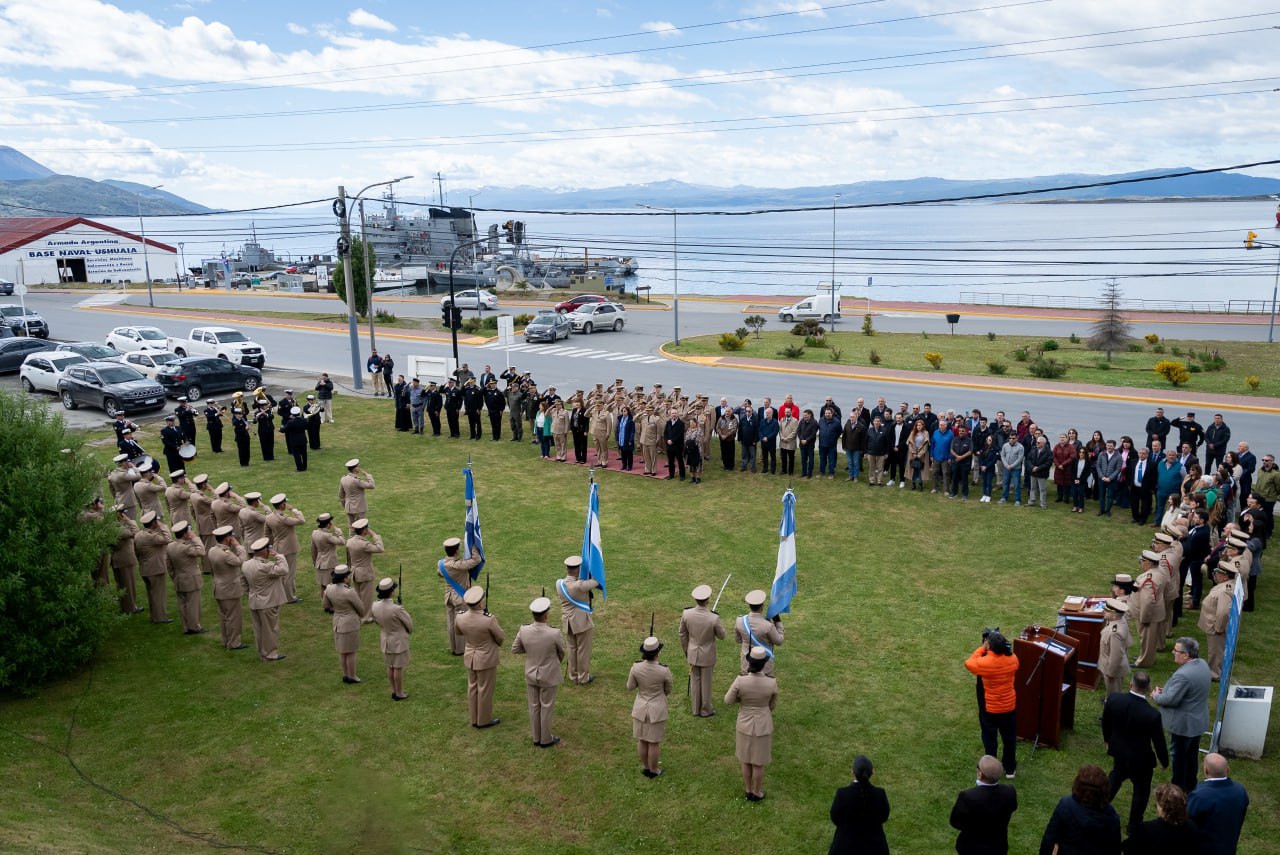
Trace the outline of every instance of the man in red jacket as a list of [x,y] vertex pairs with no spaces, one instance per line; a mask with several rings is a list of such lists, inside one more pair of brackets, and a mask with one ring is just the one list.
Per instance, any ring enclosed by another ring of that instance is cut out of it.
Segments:
[[986,754],[996,756],[998,733],[1004,752],[1000,755],[1006,778],[1013,779],[1016,773],[1016,704],[1015,681],[1019,665],[1009,643],[998,630],[985,632],[982,645],[976,649],[965,663],[965,667],[978,677],[977,689],[981,735]]

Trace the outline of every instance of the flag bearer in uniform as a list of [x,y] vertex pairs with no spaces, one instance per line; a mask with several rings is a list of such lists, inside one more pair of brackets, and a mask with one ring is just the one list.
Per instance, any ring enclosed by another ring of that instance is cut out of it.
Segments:
[[482,560],[478,550],[473,548],[471,555],[465,558],[458,558],[458,552],[463,542],[457,537],[448,539],[443,542],[446,557],[438,562],[438,571],[446,585],[445,596],[446,628],[451,654],[457,656],[463,655],[466,643],[456,629],[456,617],[466,611],[464,596],[471,583],[470,571],[479,565]]
[[642,659],[633,665],[629,673],[626,685],[627,690],[636,689],[637,693],[632,709],[633,735],[638,744],[638,752],[642,765],[642,772],[647,778],[660,777],[664,773],[659,764],[661,744],[664,740],[668,711],[667,696],[671,692],[673,683],[670,669],[656,660],[663,646],[656,637],[647,637],[641,645]]
[[544,596],[531,601],[530,609],[534,622],[520,627],[513,643],[512,652],[526,655],[525,676],[533,744],[541,748],[550,748],[562,740],[552,732],[556,693],[563,679],[561,665],[566,655],[566,645],[561,631],[549,625],[548,619],[551,601]]
[[751,611],[735,620],[735,641],[741,645],[741,656],[740,667],[742,675],[748,672],[748,658],[752,648],[757,647],[764,649],[768,660],[763,666],[763,673],[768,676],[774,676],[773,650],[784,642],[784,627],[779,618],[770,621],[763,616],[763,609],[768,598],[764,591],[759,589],[748,592],[744,599]]
[[505,641],[505,635],[496,619],[485,610],[483,604],[485,593],[483,587],[473,586],[466,590],[463,598],[468,610],[456,616],[456,631],[465,641],[464,663],[468,673],[468,709],[471,727],[488,728],[500,723],[500,719],[492,717],[493,696],[501,646]]
[[581,556],[573,555],[564,560],[566,576],[557,582],[557,588],[561,601],[562,624],[568,635],[568,674],[570,682],[584,686],[595,680],[590,668],[594,630],[589,592],[600,585],[595,579],[580,580]]
[[690,669],[689,691],[693,716],[708,717],[716,714],[712,704],[712,684],[717,657],[716,640],[726,638],[725,628],[718,615],[710,610],[707,605],[712,592],[710,586],[703,584],[692,590],[692,597],[697,605],[683,610],[679,630],[679,639]]

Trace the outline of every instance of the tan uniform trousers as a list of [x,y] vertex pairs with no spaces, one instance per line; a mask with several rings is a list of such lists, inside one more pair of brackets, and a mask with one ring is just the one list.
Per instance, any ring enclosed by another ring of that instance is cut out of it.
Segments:
[[868,481],[870,485],[883,485],[884,468],[886,456],[882,455],[868,455],[869,466]]
[[553,434],[553,440],[555,448],[556,458],[565,458],[567,451],[567,434]]
[[155,623],[167,620],[166,603],[167,599],[166,576],[162,575],[144,576],[143,580],[147,590],[149,614],[150,621]]
[[597,463],[601,465],[607,465],[609,445],[608,437],[593,436],[593,446],[595,451]]
[[658,460],[658,445],[641,445],[642,456],[644,464],[644,474],[653,474],[657,472]]
[[462,655],[465,650],[465,638],[456,631],[456,616],[466,610],[462,608],[456,608],[446,603],[445,607],[446,615],[446,620],[447,636],[449,640],[450,650],[453,655]]
[[356,521],[364,517],[364,515],[360,513],[349,513],[348,511],[347,516],[349,525],[353,526]]
[[297,559],[297,553],[284,555],[288,569],[288,573],[284,581],[284,587],[286,595],[290,601],[296,598],[296,581]]
[[1225,646],[1225,633],[1206,633],[1207,649],[1207,656],[1206,660],[1209,666],[1212,678],[1217,681],[1220,677],[1224,658]]
[[256,645],[260,658],[267,660],[279,658],[278,647],[279,625],[279,606],[275,606],[265,609],[250,609],[254,629]]
[[539,745],[545,745],[551,743],[553,739],[553,720],[555,700],[558,686],[543,687],[527,684],[527,693],[530,722],[533,742]]
[[374,622],[372,616],[371,610],[375,591],[375,583],[372,579],[367,581],[358,581],[353,583],[354,587],[364,606],[366,617],[360,622],[363,624]]
[[690,684],[689,691],[691,700],[692,712],[695,716],[709,716],[713,713],[712,698],[712,686],[714,670],[714,666],[690,666]]
[[1163,641],[1163,622],[1158,623],[1139,623],[1138,628],[1140,639],[1140,654],[1133,667],[1142,668],[1149,668],[1154,666],[1157,652]]
[[120,608],[123,613],[132,613],[136,607],[136,594],[135,565],[130,565],[126,567],[112,567],[114,578],[119,592],[120,600]]
[[474,726],[487,725],[493,718],[493,697],[496,680],[497,667],[480,670],[468,669],[468,685],[467,698],[470,723]]
[[1114,676],[1102,674],[1106,693],[1109,694],[1126,691],[1128,683],[1127,675]]
[[589,680],[594,631],[593,627],[581,633],[568,632],[568,674],[570,682],[577,684],[586,684]]
[[220,631],[222,643],[226,649],[237,649],[242,643],[242,601],[240,597],[235,599],[220,599],[216,600],[219,609]]
[[201,590],[195,590],[186,592],[180,591],[176,592],[178,605],[180,623],[184,631],[192,632],[201,629],[200,617],[201,605]]

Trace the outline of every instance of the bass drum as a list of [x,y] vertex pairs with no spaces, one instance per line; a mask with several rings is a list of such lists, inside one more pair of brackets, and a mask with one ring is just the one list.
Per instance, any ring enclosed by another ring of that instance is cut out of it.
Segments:
[[191,443],[186,443],[179,447],[178,454],[183,461],[188,462],[195,460],[197,456],[197,449],[195,445]]

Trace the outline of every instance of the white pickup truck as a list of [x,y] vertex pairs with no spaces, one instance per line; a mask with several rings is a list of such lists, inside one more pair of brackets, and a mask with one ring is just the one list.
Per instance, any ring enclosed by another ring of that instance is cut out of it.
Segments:
[[195,356],[210,356],[245,365],[261,368],[265,366],[265,353],[263,348],[235,329],[223,327],[192,328],[188,338],[168,337],[168,349],[180,357]]

